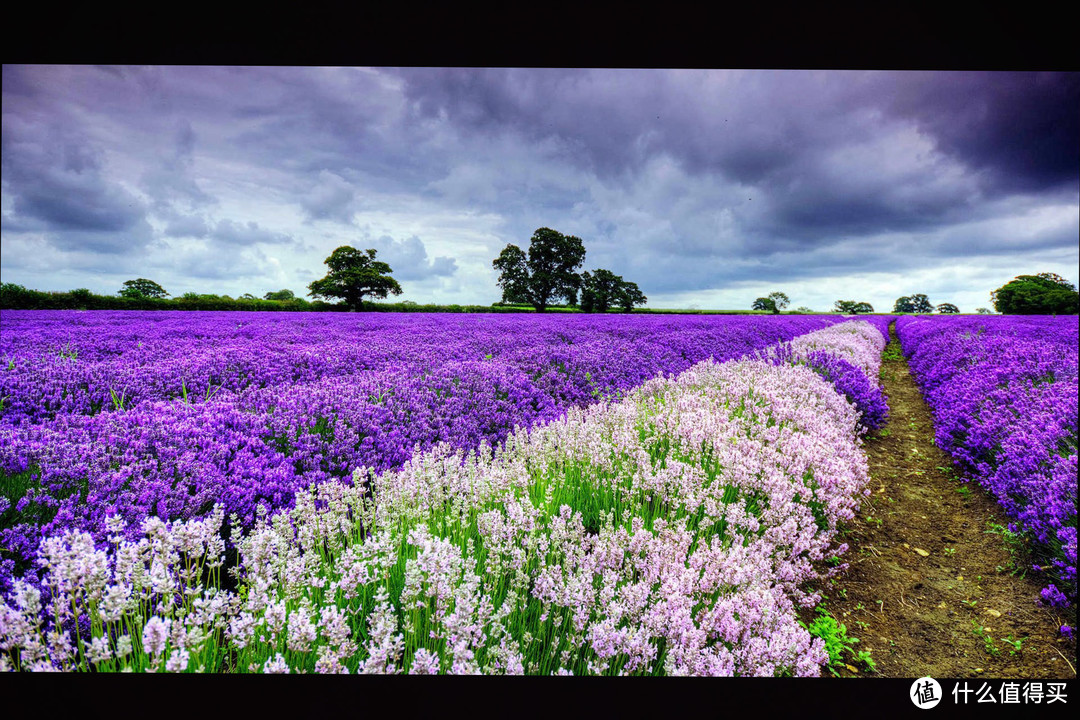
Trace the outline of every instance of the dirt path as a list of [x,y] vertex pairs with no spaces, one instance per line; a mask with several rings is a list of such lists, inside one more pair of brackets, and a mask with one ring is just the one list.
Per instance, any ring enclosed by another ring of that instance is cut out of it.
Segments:
[[[1031,564],[1002,531],[1008,522],[997,503],[975,483],[963,483],[954,474],[950,458],[934,444],[933,416],[909,373],[892,330],[892,341],[885,353],[882,368],[883,388],[889,399],[890,422],[866,441],[872,492],[846,533],[848,570],[822,587],[825,608],[847,628],[848,635],[861,638],[856,650],[870,650],[878,676],[893,677],[1075,679],[1076,645],[1057,632],[1063,622],[1075,627],[1076,612],[1043,607],[1036,603],[1044,583],[1022,571]],[[871,676],[867,666],[848,656],[842,676]]]

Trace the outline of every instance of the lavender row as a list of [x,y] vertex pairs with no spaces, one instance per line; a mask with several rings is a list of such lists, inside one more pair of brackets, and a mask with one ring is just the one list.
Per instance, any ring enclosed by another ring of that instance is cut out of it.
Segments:
[[[88,533],[68,529],[44,541],[37,552],[46,573],[41,587],[21,581],[0,602],[0,669],[539,674],[817,675],[828,657],[824,643],[798,624],[797,605],[813,605],[819,598],[802,590],[826,560],[846,551],[836,543],[837,524],[852,517],[868,480],[856,408],[805,363],[701,362],[677,377],[651,379],[617,403],[570,408],[561,419],[511,434],[503,445],[468,454],[442,442],[394,471],[357,470],[350,482],[335,478],[297,492],[296,505],[233,535],[239,554],[238,591],[220,588],[223,513],[220,504],[203,519],[168,522],[146,517],[132,536],[119,513],[105,519],[111,543],[102,548]],[[850,359],[869,358],[882,339],[876,333],[848,332],[816,332],[812,352],[828,352],[827,336],[855,348]]]
[[1058,605],[1076,602],[1077,514],[1077,378],[1078,324],[1077,317],[1014,317],[921,319],[907,316],[897,321],[897,331],[913,372],[935,416],[937,443],[957,460],[965,472],[975,477],[997,498],[1015,526],[1037,541],[1049,558],[1041,563],[1053,581],[1042,593],[1045,601]]
[[[676,372],[707,358],[726,359],[834,323],[841,317],[797,316],[764,319],[745,316],[596,316],[339,314],[299,316],[289,313],[243,313],[4,311],[0,315],[0,357],[7,371],[0,376],[4,423],[40,422],[63,414],[98,414],[156,400],[206,401],[220,395],[262,388],[280,388],[373,372],[398,372],[417,377],[449,361],[468,362],[496,360],[542,378],[550,393],[572,401],[590,398],[594,392],[625,390],[660,372]],[[553,376],[553,368],[568,377]]]
[[118,513],[134,534],[147,516],[171,520],[201,517],[217,502],[244,527],[253,526],[259,506],[272,510],[289,506],[297,490],[365,467],[380,471],[402,466],[410,457],[441,442],[464,451],[499,442],[516,427],[526,428],[603,399],[613,399],[660,373],[676,373],[708,357],[726,360],[834,323],[824,317],[599,317],[348,315],[298,317],[294,314],[3,312],[5,370],[0,372],[4,411],[0,425],[0,471],[6,475],[5,498],[0,500],[1,585],[29,566],[41,538],[71,528],[89,531],[100,544],[106,539],[104,518]]
[[888,399],[880,385],[881,354],[887,342],[889,328],[880,321],[873,324],[861,321],[843,323],[802,335],[790,342],[778,344],[754,355],[774,364],[802,364],[819,373],[855,406],[859,414],[859,427],[864,431],[880,429],[888,419]]

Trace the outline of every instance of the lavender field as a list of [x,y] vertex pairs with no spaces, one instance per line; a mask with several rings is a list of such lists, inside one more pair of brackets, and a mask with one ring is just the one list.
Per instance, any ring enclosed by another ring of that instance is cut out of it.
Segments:
[[844,554],[835,537],[838,523],[851,517],[867,478],[860,436],[888,415],[876,378],[889,317],[853,323],[841,317],[649,316],[461,316],[3,312],[0,459],[5,491],[0,510],[4,569],[0,627],[0,660],[7,668],[135,670],[815,675],[828,657],[821,642],[796,621],[795,608],[818,599],[800,588],[820,572],[814,562]]
[[898,319],[896,329],[912,370],[934,414],[937,444],[951,454],[968,476],[975,479],[994,495],[1013,522],[1012,531],[1032,539],[1042,559],[1039,568],[1053,580],[1042,592],[1043,601],[1060,607],[1076,601],[1077,589],[1077,388],[1078,322],[1075,316],[1030,316],[921,318],[908,316]]

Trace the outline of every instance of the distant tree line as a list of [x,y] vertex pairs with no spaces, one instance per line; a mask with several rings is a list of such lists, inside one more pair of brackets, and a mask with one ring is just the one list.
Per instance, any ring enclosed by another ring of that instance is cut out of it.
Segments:
[[[311,302],[296,296],[289,290],[266,293],[262,299],[248,293],[236,298],[225,295],[186,293],[179,297],[137,297],[95,294],[86,289],[57,292],[31,290],[15,283],[3,283],[0,287],[0,308],[34,310],[160,310],[340,312],[348,309],[346,305],[329,303],[318,300]],[[521,313],[521,308],[495,305],[421,304],[410,301],[391,303],[365,303],[364,310],[369,312],[458,313]],[[276,298],[281,292],[289,295],[283,299]]]
[[236,298],[227,295],[205,294],[190,292],[171,298],[162,289],[161,294],[154,292],[143,294],[132,289],[137,287],[128,284],[136,281],[127,281],[124,288],[115,295],[100,295],[83,288],[62,292],[48,292],[29,289],[14,283],[3,283],[0,287],[0,308],[11,309],[75,309],[98,310],[232,310],[255,311],[310,311],[341,310],[338,306],[319,301],[312,302],[296,297],[281,300],[277,299],[257,298],[249,294]]

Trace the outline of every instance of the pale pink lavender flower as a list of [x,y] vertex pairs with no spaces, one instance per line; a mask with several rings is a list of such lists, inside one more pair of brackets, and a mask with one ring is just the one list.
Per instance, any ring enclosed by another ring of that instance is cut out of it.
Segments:
[[166,662],[165,668],[169,672],[182,672],[187,669],[190,659],[190,652],[185,648],[175,648],[171,653],[169,658]]
[[289,674],[291,671],[286,661],[281,653],[277,653],[274,658],[267,660],[262,669],[263,673],[270,674]]
[[164,651],[169,635],[171,620],[167,618],[163,619],[155,615],[148,620],[142,631],[142,643],[144,651],[149,655],[156,657]]
[[416,650],[410,670],[410,674],[423,675],[432,675],[439,674],[440,668],[439,656],[422,647]]

